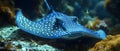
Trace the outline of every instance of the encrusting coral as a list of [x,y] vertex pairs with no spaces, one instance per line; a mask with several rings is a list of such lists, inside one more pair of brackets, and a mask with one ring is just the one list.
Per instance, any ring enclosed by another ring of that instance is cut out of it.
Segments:
[[110,35],[108,35],[106,39],[101,41],[97,43],[96,44],[94,47],[89,50],[90,51],[119,51],[120,45],[119,41],[120,43],[120,34],[118,34],[114,36]]

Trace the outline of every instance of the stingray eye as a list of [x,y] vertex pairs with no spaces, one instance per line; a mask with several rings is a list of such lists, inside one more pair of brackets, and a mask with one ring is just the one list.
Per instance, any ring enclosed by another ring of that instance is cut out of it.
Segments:
[[61,26],[62,21],[60,19],[56,18],[55,17],[55,21],[53,27],[57,27],[57,28]]
[[62,28],[65,32],[66,30],[64,26],[63,28],[63,21],[57,18],[56,19],[55,23],[53,27],[55,27]]
[[57,18],[56,17],[55,24],[56,25],[60,25],[62,22],[62,20],[61,20]]

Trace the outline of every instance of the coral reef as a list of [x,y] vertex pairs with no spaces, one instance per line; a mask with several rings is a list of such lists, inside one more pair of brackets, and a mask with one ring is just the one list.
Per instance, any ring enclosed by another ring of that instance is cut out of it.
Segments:
[[[12,50],[15,50],[16,51],[17,50],[17,51],[29,51],[29,50],[37,50],[38,51],[38,50],[52,50],[52,51],[55,51],[59,49],[55,48],[49,45],[51,45],[43,44],[43,45],[42,44],[38,44],[38,41],[34,41],[34,40],[28,40],[24,34],[20,34],[20,33],[18,33],[19,31],[18,31],[19,28],[15,26],[4,27],[0,29],[0,36],[2,37],[0,38],[0,50],[3,50],[4,49],[4,50],[11,50],[12,51]],[[33,39],[29,37],[29,39]],[[21,32],[21,31],[20,32]],[[37,42],[37,43],[36,42]]]
[[45,51],[43,50],[47,51],[45,50],[52,51],[57,51],[59,49],[53,48],[53,47],[46,44],[42,45],[39,45],[34,42],[24,41],[19,40],[17,41],[1,41],[0,43],[4,42],[3,43],[5,44],[4,47],[2,46],[0,46],[4,48],[1,49],[11,50],[10,51],[16,50],[14,51],[30,51],[30,50],[34,51],[38,51],[42,50]]
[[118,34],[114,36],[110,35],[108,35],[108,37],[104,40],[101,41],[97,43],[96,44],[94,47],[89,50],[90,51],[119,51],[120,45],[119,41],[120,43],[120,34]]

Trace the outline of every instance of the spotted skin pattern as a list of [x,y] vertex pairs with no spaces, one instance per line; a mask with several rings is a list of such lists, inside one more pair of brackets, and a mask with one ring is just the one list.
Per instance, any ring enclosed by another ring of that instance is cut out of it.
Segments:
[[16,16],[16,22],[19,28],[29,33],[40,37],[52,39],[56,39],[60,38],[67,39],[73,39],[84,36],[88,36],[96,38],[103,39],[107,36],[106,35],[103,30],[95,31],[85,28],[85,27],[78,23],[77,18],[74,16],[69,16],[59,12],[54,11],[46,16],[47,17],[42,18],[38,21],[32,21],[28,19],[22,14],[22,10],[19,10]]

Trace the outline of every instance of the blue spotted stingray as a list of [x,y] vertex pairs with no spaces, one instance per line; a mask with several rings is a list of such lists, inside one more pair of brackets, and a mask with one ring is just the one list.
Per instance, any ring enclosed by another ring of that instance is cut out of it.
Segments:
[[[101,30],[95,31],[91,30],[85,27],[79,23],[78,24],[77,17],[75,16],[69,16],[60,12],[57,12],[53,10],[52,12],[45,17],[44,17],[40,19],[38,20],[40,21],[32,21],[28,19],[22,14],[22,10],[19,10],[16,16],[16,22],[19,28],[27,32],[36,36],[43,37],[43,38],[56,39],[62,38],[63,39],[75,39],[81,37],[85,37],[85,36],[101,39],[105,39],[106,37],[106,35],[104,31],[100,29]],[[47,5],[48,6],[48,2],[47,4],[46,0],[45,1],[45,2]],[[49,8],[50,10],[50,7],[48,7]]]

